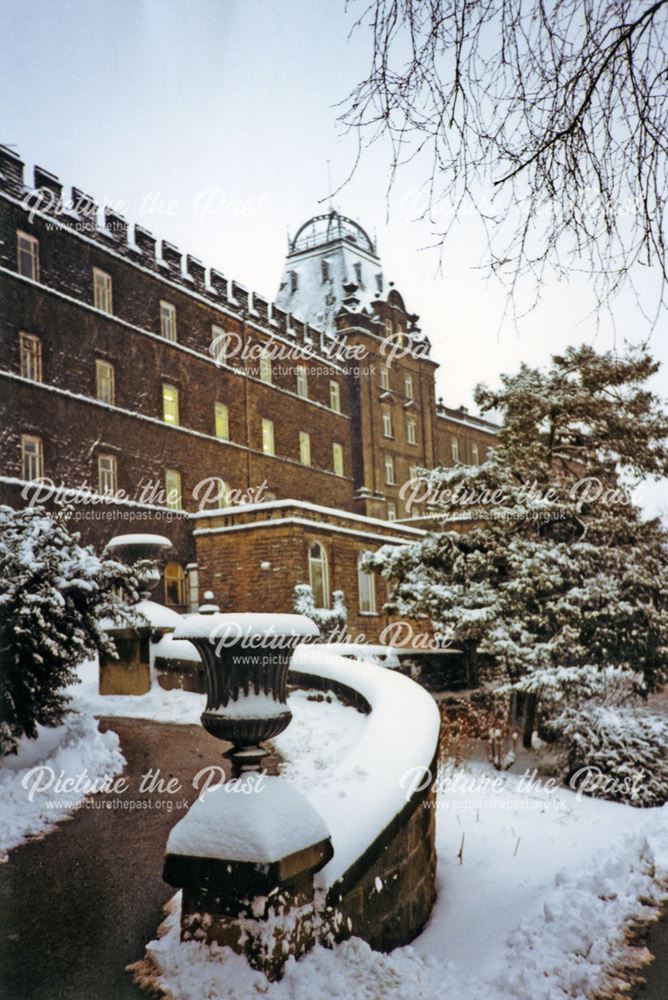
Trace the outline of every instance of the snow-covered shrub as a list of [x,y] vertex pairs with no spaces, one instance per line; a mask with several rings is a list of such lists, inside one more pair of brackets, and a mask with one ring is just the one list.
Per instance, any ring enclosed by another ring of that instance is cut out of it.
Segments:
[[76,681],[74,666],[103,649],[115,655],[114,646],[99,625],[103,617],[122,617],[126,607],[124,599],[137,600],[136,577],[132,570],[113,561],[99,559],[91,548],[79,545],[79,535],[71,533],[64,522],[37,508],[16,511],[3,505],[0,509],[0,647],[2,658],[0,677],[0,754],[14,753],[19,737],[37,738],[37,725],[52,726],[61,722],[69,700],[62,688]]
[[343,591],[337,590],[332,593],[332,609],[316,608],[311,586],[307,584],[296,584],[293,593],[293,608],[295,613],[304,615],[314,621],[321,631],[317,642],[341,641],[347,621],[347,610]]
[[565,753],[568,782],[572,788],[595,797],[610,799],[641,807],[659,806],[668,801],[668,720],[642,709],[625,706],[610,707],[592,702],[579,709],[568,708],[555,722]]

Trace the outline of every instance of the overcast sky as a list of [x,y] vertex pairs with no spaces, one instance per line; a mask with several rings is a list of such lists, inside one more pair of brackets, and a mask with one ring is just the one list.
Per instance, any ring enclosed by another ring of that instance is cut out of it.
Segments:
[[[286,248],[286,234],[314,214],[327,209],[329,159],[334,187],[347,177],[355,156],[355,139],[337,124],[338,106],[368,67],[370,38],[364,30],[349,36],[358,3],[347,12],[341,0],[0,0],[3,81],[1,142],[13,145],[31,169],[35,162],[96,197],[116,204],[128,217],[268,297],[275,295]],[[335,198],[335,206],[377,236],[385,276],[396,283],[432,341],[434,357],[440,364],[437,388],[450,406],[472,405],[472,390],[478,381],[495,382],[500,372],[514,370],[522,360],[538,365],[568,344],[587,341],[603,347],[647,338],[649,329],[630,293],[615,303],[613,319],[604,315],[596,325],[587,281],[575,280],[545,288],[541,304],[518,325],[503,319],[505,290],[482,279],[484,240],[474,222],[460,223],[447,246],[441,274],[436,253],[429,224],[416,220],[423,177],[417,164],[398,177],[387,214],[388,150],[380,144],[367,150],[351,182]],[[654,354],[668,364],[667,322],[664,315],[651,337]],[[648,510],[662,502],[663,489],[655,486],[645,492]],[[647,272],[641,290],[648,308],[652,301],[652,275]],[[655,387],[668,396],[665,371]]]

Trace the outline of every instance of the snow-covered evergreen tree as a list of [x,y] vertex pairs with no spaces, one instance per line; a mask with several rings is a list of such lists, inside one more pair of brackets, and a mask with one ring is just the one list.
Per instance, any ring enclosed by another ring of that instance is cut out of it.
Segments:
[[[497,410],[504,421],[497,444],[485,464],[436,470],[425,474],[431,506],[440,515],[439,528],[419,541],[400,548],[386,547],[366,560],[367,568],[379,571],[394,583],[393,610],[410,617],[429,615],[438,630],[470,652],[490,655],[511,681],[525,682],[531,674],[535,689],[557,669],[578,667],[595,671],[613,666],[640,673],[649,690],[661,683],[668,674],[668,535],[658,520],[645,520],[631,497],[630,487],[643,478],[668,474],[668,417],[646,383],[659,367],[643,349],[630,349],[623,355],[597,352],[585,345],[555,357],[547,371],[522,366],[517,374],[503,377],[498,392],[479,386],[475,397],[483,411]],[[572,683],[582,684],[582,677],[575,672]]]
[[37,508],[17,511],[3,505],[0,509],[0,754],[11,753],[22,735],[35,739],[38,725],[55,726],[62,720],[68,700],[62,688],[76,680],[74,669],[82,660],[104,649],[115,655],[113,645],[101,627],[100,620],[105,617],[122,618],[126,608],[125,600],[137,600],[137,580],[133,570],[114,561],[100,559],[91,548],[79,545],[79,535],[71,533],[64,522]]
[[307,584],[296,584],[293,593],[293,608],[295,613],[304,615],[312,620],[320,630],[320,635],[316,641],[322,643],[335,639],[344,632],[347,621],[347,611],[344,592],[340,590],[332,592],[332,608],[316,608],[311,586]]

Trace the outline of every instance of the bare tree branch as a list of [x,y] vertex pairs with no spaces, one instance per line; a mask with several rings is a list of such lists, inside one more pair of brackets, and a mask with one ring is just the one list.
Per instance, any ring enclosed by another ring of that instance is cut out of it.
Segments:
[[424,202],[417,216],[437,225],[436,239],[442,246],[455,223],[466,213],[475,213],[488,234],[488,268],[506,281],[512,298],[520,280],[528,276],[536,283],[536,298],[549,275],[563,277],[574,271],[589,275],[598,304],[610,301],[640,265],[658,267],[664,286],[668,278],[666,255],[666,204],[668,189],[668,0],[370,0],[349,0],[365,4],[353,30],[371,30],[372,48],[370,72],[345,100],[341,120],[367,141],[388,137],[391,145],[390,188],[402,166],[416,159],[425,160]]

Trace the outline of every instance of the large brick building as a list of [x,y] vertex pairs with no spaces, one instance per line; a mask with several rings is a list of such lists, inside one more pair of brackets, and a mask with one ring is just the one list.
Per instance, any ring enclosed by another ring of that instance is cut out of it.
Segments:
[[[165,600],[181,608],[197,606],[199,593],[211,588],[223,610],[290,610],[294,585],[311,582],[318,604],[328,605],[336,588],[345,591],[350,629],[376,639],[385,623],[383,585],[357,572],[361,552],[420,536],[427,512],[419,504],[407,511],[405,483],[422,467],[482,461],[496,434],[493,424],[436,402],[430,345],[399,291],[385,280],[376,247],[360,226],[334,212],[309,220],[290,243],[281,287],[274,304],[163,240],[107,210],[102,214],[92,198],[75,188],[65,201],[58,178],[36,166],[32,188],[24,184],[24,164],[12,150],[0,146],[0,377],[3,385],[0,500],[17,507],[42,497],[47,506],[66,500],[73,504],[72,517],[84,540],[101,549],[114,534],[145,530],[168,535],[174,546],[165,570]],[[39,481],[62,489],[52,495]]]

